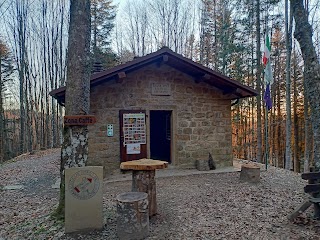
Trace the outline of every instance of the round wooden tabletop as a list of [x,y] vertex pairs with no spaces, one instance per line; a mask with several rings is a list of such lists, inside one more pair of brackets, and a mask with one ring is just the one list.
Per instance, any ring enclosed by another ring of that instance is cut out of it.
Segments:
[[123,170],[150,170],[163,169],[168,167],[168,162],[164,161],[149,159],[144,158],[144,159],[130,161],[124,162],[121,163],[120,168]]

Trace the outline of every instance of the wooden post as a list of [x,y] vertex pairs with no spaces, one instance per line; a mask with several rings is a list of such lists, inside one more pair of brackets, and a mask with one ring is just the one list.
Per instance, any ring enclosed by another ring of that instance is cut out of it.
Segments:
[[117,233],[120,240],[134,240],[132,239],[138,240],[146,238],[149,234],[149,225],[148,202],[148,194],[141,192],[127,192],[117,196]]
[[295,210],[291,215],[290,214],[288,218],[291,222],[292,221],[297,217],[307,210],[312,204],[309,200],[307,201],[306,201],[302,204],[296,209]]
[[149,216],[153,216],[156,215],[157,211],[156,190],[155,174],[155,170],[142,170],[140,171],[133,171],[132,178],[132,191],[135,192],[135,191],[140,192],[144,192],[148,194],[149,208]]

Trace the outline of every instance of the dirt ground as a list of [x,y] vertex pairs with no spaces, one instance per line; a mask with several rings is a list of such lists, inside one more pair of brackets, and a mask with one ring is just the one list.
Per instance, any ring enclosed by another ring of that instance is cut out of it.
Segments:
[[[303,192],[303,186],[307,183],[297,174],[281,169],[269,167],[268,171],[261,171],[261,182],[257,184],[244,183],[239,181],[239,172],[227,173],[209,173],[197,175],[179,176],[171,176],[157,179],[158,215],[150,219],[150,235],[147,239],[246,239],[320,239],[320,222],[312,219],[312,208],[293,222],[288,221],[287,216],[305,200],[306,196]],[[51,187],[59,176],[59,149],[36,153],[35,155],[25,155],[0,166],[0,230],[0,240],[17,239],[117,239],[116,230],[116,195],[131,190],[131,181],[105,182],[104,187],[104,217],[105,225],[103,231],[76,235],[64,235],[63,223],[51,218],[51,214],[57,205],[59,190]],[[8,185],[19,186],[23,188],[14,190],[4,190],[4,186]]]

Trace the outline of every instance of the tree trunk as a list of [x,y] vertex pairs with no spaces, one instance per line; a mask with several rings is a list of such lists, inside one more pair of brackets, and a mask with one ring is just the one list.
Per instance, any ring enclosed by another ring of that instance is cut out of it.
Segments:
[[118,195],[116,199],[117,199],[117,234],[120,240],[145,239],[149,234],[149,225],[148,202],[148,194],[141,192],[129,192],[123,193]]
[[309,106],[306,91],[305,82],[305,76],[304,78],[304,117],[305,139],[304,138],[305,143],[304,162],[304,172],[309,172],[310,163],[310,159],[311,155],[310,153],[312,150],[311,146],[312,146],[311,142],[310,129],[309,110]]
[[18,20],[17,27],[18,40],[17,41],[18,46],[16,46],[18,52],[18,60],[17,65],[18,63],[19,81],[19,88],[20,94],[19,98],[20,106],[20,130],[19,145],[20,147],[19,152],[20,154],[24,153],[25,149],[25,123],[26,117],[25,106],[26,104],[25,99],[26,99],[25,95],[26,93],[24,88],[25,86],[25,66],[26,61],[25,57],[26,49],[26,21],[25,17],[26,15],[26,11],[24,3],[20,3],[16,1],[17,15]]
[[291,153],[292,152],[291,147],[291,82],[290,65],[291,61],[292,41],[291,37],[292,33],[292,25],[293,17],[291,11],[290,14],[290,22],[288,19],[288,0],[286,0],[285,3],[286,7],[285,8],[285,24],[286,46],[286,140],[285,169],[290,170],[292,166]]
[[293,89],[294,94],[293,109],[293,116],[294,136],[294,172],[300,172],[300,161],[299,142],[299,128],[298,124],[297,101],[298,101],[297,98],[298,93],[297,90],[297,73],[296,68],[297,66],[295,54],[295,48],[294,46],[293,55],[294,53],[293,62],[293,69],[294,67],[293,74],[293,85],[294,91]]
[[312,40],[312,27],[308,21],[308,15],[306,10],[303,4],[303,0],[290,0],[296,25],[294,36],[298,41],[300,45],[303,58],[304,62],[304,71],[305,77],[306,91],[310,106],[311,112],[311,120],[314,136],[314,158],[316,171],[320,171],[320,98],[319,100],[320,92],[320,65],[318,61],[317,55]]
[[156,190],[155,174],[155,170],[143,170],[139,171],[133,171],[133,175],[132,182],[133,180],[132,187],[132,191],[135,192],[144,192],[148,194],[149,208],[149,216],[151,216],[156,215],[157,211]]
[[1,48],[0,51],[0,163],[2,163],[3,162],[5,158],[5,154],[4,141],[5,140],[4,135],[5,130],[4,119],[3,102],[3,90],[2,85],[3,87],[2,77],[1,72],[2,74],[1,63],[2,57]]
[[261,45],[260,40],[260,0],[256,0],[256,27],[257,51],[257,71],[256,75],[257,79],[257,90],[259,94],[256,98],[257,98],[257,160],[260,164],[262,161],[262,128],[261,117],[262,119],[261,112],[261,62],[261,53],[260,49]]
[[[66,115],[85,115],[89,114],[90,93],[90,0],[71,0],[70,11],[70,17],[69,34],[68,47],[67,68],[66,101]],[[64,193],[65,189],[64,169],[74,167],[82,167],[86,165],[88,157],[88,131],[87,126],[65,126],[64,131],[64,141],[61,150],[61,161],[60,174],[61,178],[60,193],[60,200],[57,212],[58,217],[63,217],[64,213],[64,201],[65,197]]]
[[[281,144],[281,123],[282,119],[281,114],[281,99],[280,80],[280,70],[278,71],[277,84],[277,121],[277,135],[276,139],[277,149],[277,157],[276,155],[277,161],[277,167],[285,168],[284,167],[284,160],[282,155]],[[277,58],[279,59],[278,61],[280,62],[280,56]]]

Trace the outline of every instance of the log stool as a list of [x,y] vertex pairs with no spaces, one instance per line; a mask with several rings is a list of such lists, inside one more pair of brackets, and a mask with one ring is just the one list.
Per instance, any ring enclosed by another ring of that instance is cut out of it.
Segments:
[[156,188],[155,171],[157,169],[163,169],[168,166],[168,162],[150,159],[141,159],[137,160],[129,161],[121,163],[120,168],[123,170],[132,170],[132,191],[135,191],[148,193],[149,207],[149,217],[157,214]]
[[254,183],[260,182],[260,168],[258,165],[250,163],[246,163],[241,166],[240,180],[242,181]]
[[148,194],[141,192],[126,192],[117,196],[117,233],[120,240],[138,240],[146,238],[149,234],[149,222],[148,199]]

